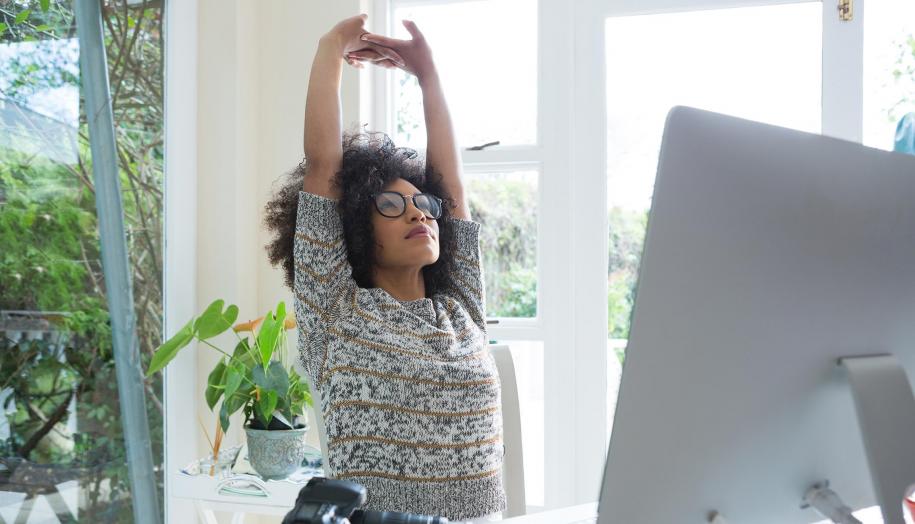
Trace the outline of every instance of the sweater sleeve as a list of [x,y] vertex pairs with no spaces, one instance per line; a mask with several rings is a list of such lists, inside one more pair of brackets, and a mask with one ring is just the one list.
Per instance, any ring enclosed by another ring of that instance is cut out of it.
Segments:
[[[343,235],[342,223],[334,200],[301,191],[299,197],[294,245],[294,282],[297,326],[299,330],[299,336],[311,342],[304,346],[310,348],[322,347],[320,341],[327,326],[339,315],[340,297],[348,296],[356,286],[348,260]],[[319,362],[324,356],[310,354],[301,356],[311,362]],[[311,353],[317,349],[307,349]]]
[[458,219],[453,217],[448,219],[453,229],[453,239],[455,243],[454,264],[454,272],[451,285],[445,293],[460,303],[466,310],[474,322],[482,331],[486,333],[486,318],[485,289],[479,243],[479,232],[481,224],[471,220]]

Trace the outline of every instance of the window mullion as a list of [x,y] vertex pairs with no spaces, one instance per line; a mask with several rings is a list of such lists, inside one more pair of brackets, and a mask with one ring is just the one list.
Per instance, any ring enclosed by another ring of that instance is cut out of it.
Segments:
[[854,3],[853,19],[849,21],[840,20],[836,0],[824,0],[823,5],[824,14],[823,18],[822,125],[822,134],[861,143],[863,137],[864,73],[864,35],[863,20],[865,0],[859,0]]

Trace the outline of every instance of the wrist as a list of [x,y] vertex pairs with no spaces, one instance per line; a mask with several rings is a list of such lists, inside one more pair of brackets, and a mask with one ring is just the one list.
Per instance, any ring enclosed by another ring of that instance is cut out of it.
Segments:
[[440,80],[436,69],[433,67],[428,70],[417,74],[417,79],[421,89],[431,88],[440,86]]
[[327,32],[319,40],[319,50],[324,49],[335,52],[342,58],[343,52],[343,40],[340,34],[334,31]]

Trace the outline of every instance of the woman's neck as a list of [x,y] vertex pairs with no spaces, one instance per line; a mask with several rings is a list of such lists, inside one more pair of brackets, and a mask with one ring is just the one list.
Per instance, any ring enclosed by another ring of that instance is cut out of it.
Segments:
[[374,285],[384,290],[397,300],[406,301],[414,300],[425,298],[425,286],[422,268],[375,268],[374,275]]

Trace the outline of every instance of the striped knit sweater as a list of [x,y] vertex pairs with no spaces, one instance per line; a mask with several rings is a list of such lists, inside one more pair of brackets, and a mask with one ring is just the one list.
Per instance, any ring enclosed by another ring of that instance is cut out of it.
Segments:
[[358,482],[368,489],[367,509],[410,512],[465,520],[501,511],[506,507],[501,470],[503,457],[500,386],[494,361],[486,346],[483,282],[478,243],[479,223],[451,218],[456,244],[456,289],[413,301],[399,301],[381,288],[359,288],[351,275],[336,201],[300,191],[294,249],[295,271],[295,308],[299,330],[299,355],[312,383],[317,385],[327,432],[329,476]]

